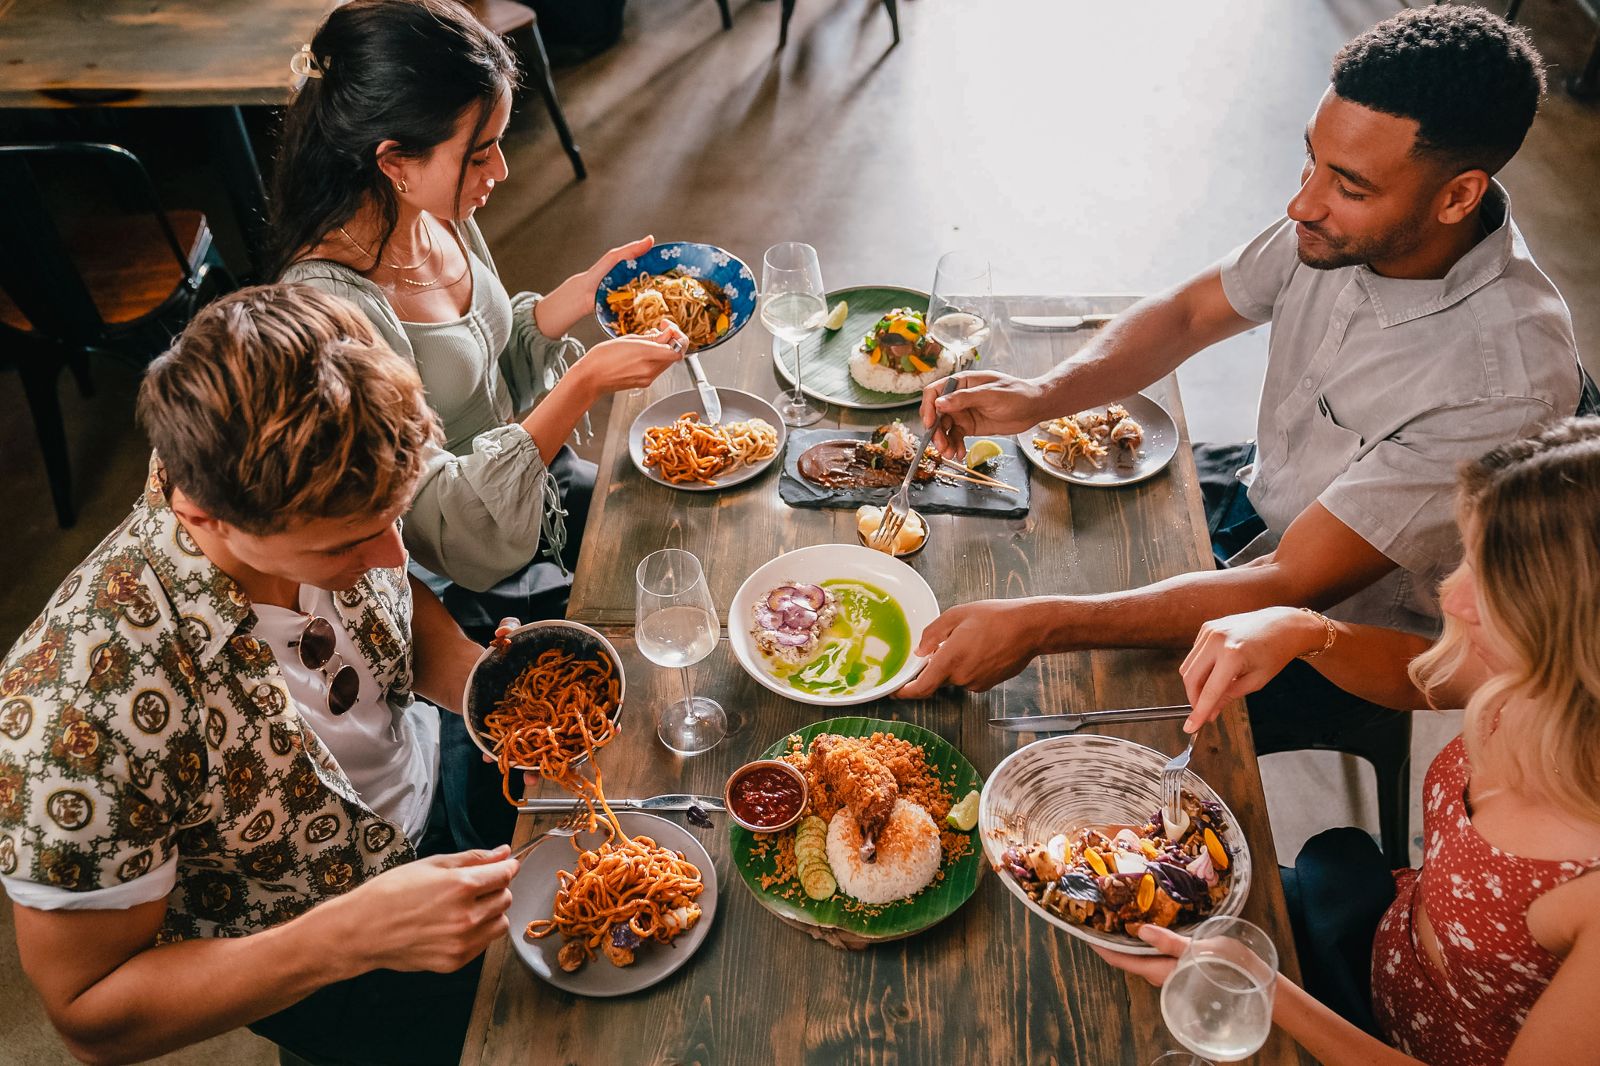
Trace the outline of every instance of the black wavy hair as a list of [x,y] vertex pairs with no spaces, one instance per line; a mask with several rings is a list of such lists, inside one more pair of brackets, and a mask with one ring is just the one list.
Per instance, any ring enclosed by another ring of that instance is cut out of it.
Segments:
[[1475,168],[1494,174],[1516,153],[1530,128],[1545,90],[1545,65],[1525,32],[1482,8],[1461,4],[1439,4],[1402,11],[1346,44],[1333,60],[1332,87],[1341,98],[1378,111],[1420,123],[1413,153],[1433,156],[1456,172]]
[[[399,218],[394,189],[377,165],[376,146],[387,140],[396,140],[400,154],[420,159],[452,137],[461,114],[476,106],[476,124],[468,143],[477,141],[497,100],[518,85],[517,61],[503,40],[480,24],[465,5],[451,0],[353,0],[333,10],[315,33],[309,48],[322,77],[309,78],[286,111],[273,182],[267,250],[273,277],[280,273],[295,257],[351,217],[370,198],[383,223],[375,254],[381,256]],[[464,157],[455,195],[459,201],[469,163]]]

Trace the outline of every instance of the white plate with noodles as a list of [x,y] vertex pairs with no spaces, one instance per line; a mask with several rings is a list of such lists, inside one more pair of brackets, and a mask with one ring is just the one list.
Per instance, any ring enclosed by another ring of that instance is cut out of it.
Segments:
[[[1040,470],[1068,483],[1096,487],[1116,487],[1139,483],[1156,475],[1170,463],[1179,446],[1179,434],[1174,419],[1159,403],[1139,392],[1117,402],[1045,422],[1015,436],[1019,451]],[[1105,425],[1104,439],[1090,435],[1101,425]],[[1132,424],[1120,427],[1126,436],[1119,435],[1118,424],[1125,421]],[[1120,406],[1126,414],[1119,416],[1113,409]]]
[[[645,887],[652,876],[660,877],[658,894],[674,892],[672,879],[686,875],[685,862],[699,874],[703,888],[693,900],[700,913],[693,923],[665,943],[647,938],[631,949],[632,963],[616,966],[602,945],[575,971],[564,970],[558,958],[568,941],[560,927],[537,939],[528,936],[528,924],[551,920],[563,877],[577,869],[581,849],[597,848],[608,842],[605,832],[581,833],[571,838],[547,838],[526,857],[510,888],[514,898],[508,911],[513,949],[535,974],[552,985],[579,996],[606,997],[629,994],[661,982],[684,965],[702,944],[715,917],[717,898],[716,874],[711,857],[688,829],[665,819],[644,813],[626,812],[617,814],[619,826],[632,838],[645,837],[681,857],[653,876],[643,861],[625,856],[610,875],[613,884],[627,884],[624,873],[632,873],[638,888]],[[603,888],[599,876],[593,874],[577,887],[586,901]],[[591,923],[603,940],[609,940],[620,921],[602,930],[605,918]],[[668,921],[671,908],[664,907],[644,919],[645,924]],[[581,934],[574,943],[588,943]]]
[[676,393],[648,406],[634,421],[629,431],[629,449],[634,465],[649,479],[667,487],[689,491],[712,491],[736,485],[757,477],[782,454],[787,435],[783,421],[772,406],[764,400],[747,392],[719,387],[717,393],[722,402],[723,420],[717,427],[701,424],[703,406],[695,389]]

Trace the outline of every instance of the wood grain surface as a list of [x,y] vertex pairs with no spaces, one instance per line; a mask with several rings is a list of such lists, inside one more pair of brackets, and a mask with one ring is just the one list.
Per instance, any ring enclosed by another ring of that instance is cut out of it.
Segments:
[[[948,920],[918,937],[848,953],[815,941],[761,909],[732,868],[721,817],[702,837],[724,885],[716,925],[696,958],[661,986],[621,1000],[584,1000],[545,986],[514,959],[503,942],[490,949],[462,1062],[477,1064],[1030,1063],[1143,1066],[1177,1045],[1164,1029],[1157,991],[1104,965],[1084,944],[1032,918],[987,871],[969,903]],[[792,510],[776,499],[776,472],[722,494],[681,494],[639,478],[626,456],[623,432],[650,397],[617,398],[573,599],[572,617],[604,627],[621,652],[629,683],[621,737],[601,755],[609,795],[643,796],[672,791],[720,793],[728,773],[791,730],[830,714],[769,693],[741,672],[725,640],[694,672],[696,691],[720,699],[735,720],[730,738],[711,752],[689,760],[673,756],[654,737],[653,708],[682,695],[679,678],[639,657],[631,637],[634,562],[652,549],[680,545],[701,555],[720,608],[751,569],[780,552],[814,543],[855,539],[849,513]],[[929,546],[911,561],[946,605],[984,597],[1122,589],[1211,564],[1192,459],[1185,447],[1167,472],[1138,487],[1101,491],[1035,478],[1033,512],[1021,520],[935,516]],[[946,737],[986,777],[1000,760],[1033,737],[991,729],[989,715],[1173,703],[1183,699],[1174,652],[1104,651],[1049,657],[989,694],[944,691],[928,701],[882,701],[854,712],[908,720]],[[1242,706],[1234,706],[1197,746],[1193,766],[1233,807],[1251,847],[1257,874],[1244,915],[1271,933],[1289,975],[1298,974],[1256,762]],[[778,391],[765,335],[754,325],[705,363],[710,380],[764,394]],[[1073,352],[1087,335],[1004,332],[993,362],[1002,369],[1031,373]],[[1132,298],[1011,298],[1004,301],[1009,313],[1051,314],[1122,309]],[[1123,726],[1114,732],[1165,751],[1180,748],[1179,722]],[[1277,1031],[1254,1062],[1307,1062],[1289,1039]],[[1175,381],[1169,378],[1152,390],[1184,427]],[[550,822],[521,819],[519,842]],[[673,379],[650,389],[655,397],[683,387]]]
[[16,0],[0,4],[0,107],[277,105],[288,102],[296,79],[288,67],[291,58],[335,4],[335,0]]

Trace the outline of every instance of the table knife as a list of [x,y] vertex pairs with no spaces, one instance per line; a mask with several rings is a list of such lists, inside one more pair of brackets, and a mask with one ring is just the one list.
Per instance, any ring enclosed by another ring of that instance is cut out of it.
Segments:
[[1086,314],[1063,316],[1012,316],[1008,321],[1021,328],[1031,330],[1054,331],[1067,331],[1101,326],[1112,320],[1115,316],[1111,314]]
[[1154,707],[1101,710],[1058,714],[1048,714],[1014,717],[990,718],[989,723],[992,727],[1015,732],[1048,733],[1069,733],[1090,726],[1187,717],[1193,710],[1189,705],[1170,705]]
[[719,395],[707,380],[696,354],[688,354],[684,360],[704,407],[704,424],[712,425],[720,423],[722,418],[722,407]]
[[[614,810],[671,811],[686,810],[697,806],[709,812],[720,812],[726,809],[721,797],[685,794],[666,794],[642,799],[608,799],[608,803]],[[523,800],[517,808],[520,813],[561,813],[570,811],[578,801],[571,798],[548,797]]]

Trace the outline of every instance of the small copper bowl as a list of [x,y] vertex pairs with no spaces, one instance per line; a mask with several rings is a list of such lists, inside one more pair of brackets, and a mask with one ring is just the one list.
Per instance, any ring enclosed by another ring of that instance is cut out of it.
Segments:
[[[730,818],[744,829],[760,833],[774,833],[793,826],[800,820],[809,798],[809,788],[804,774],[790,763],[776,759],[761,759],[741,766],[730,775],[724,789],[724,803]],[[741,815],[734,799],[734,786],[751,773],[764,768],[770,768],[789,777],[798,785],[800,797],[799,803],[792,814],[782,821],[770,824],[760,824],[749,821]]]

